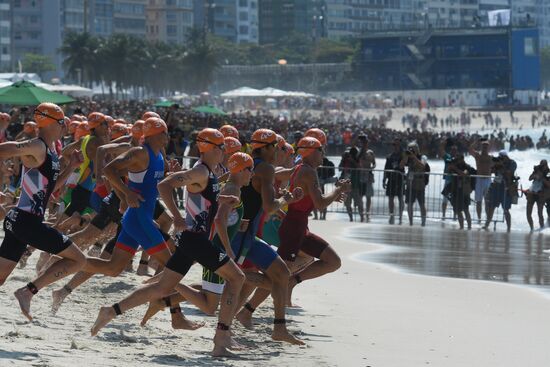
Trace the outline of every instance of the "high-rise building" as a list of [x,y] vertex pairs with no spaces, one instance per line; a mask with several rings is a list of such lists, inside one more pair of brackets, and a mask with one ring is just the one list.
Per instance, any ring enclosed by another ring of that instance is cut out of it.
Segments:
[[194,0],[194,26],[200,28],[204,29],[213,34],[224,38],[232,42],[241,43],[258,43],[259,35],[258,0]]
[[149,0],[145,8],[146,16],[146,36],[148,40],[182,44],[185,40],[187,33],[193,26],[193,0]]
[[145,8],[147,4],[147,0],[114,0],[113,25],[113,33],[119,33],[137,36],[140,37],[145,37],[146,33]]
[[259,40],[261,44],[269,43],[273,43],[294,33],[305,35],[313,38],[326,36],[325,18],[323,14],[326,12],[325,1],[319,0],[259,0]]
[[383,5],[378,1],[366,1],[354,0],[346,2],[338,0],[325,0],[326,16],[326,32],[328,37],[335,39],[352,36],[358,36],[375,31],[398,29],[405,27],[412,27],[415,19],[421,13],[414,10],[414,0],[385,0]]

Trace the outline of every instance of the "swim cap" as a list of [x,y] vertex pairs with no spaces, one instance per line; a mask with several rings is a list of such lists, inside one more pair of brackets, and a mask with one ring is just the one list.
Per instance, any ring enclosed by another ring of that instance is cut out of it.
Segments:
[[224,138],[224,142],[225,148],[224,153],[227,155],[231,155],[236,152],[240,151],[242,147],[242,145],[238,139],[229,136]]
[[104,114],[97,112],[92,112],[92,113],[88,115],[88,122],[90,129],[94,129],[98,127],[104,122],[106,121],[105,116]]
[[252,149],[257,149],[271,144],[276,143],[277,139],[276,134],[272,130],[266,129],[258,129],[252,134],[251,141],[251,145]]
[[126,125],[125,124],[117,123],[116,123],[112,126],[111,131],[111,139],[116,139],[122,136],[124,136],[128,134],[128,129]]
[[247,168],[252,168],[254,163],[252,157],[246,153],[238,152],[230,157],[228,161],[227,166],[231,174],[235,174],[240,172]]
[[219,131],[225,136],[223,137],[232,137],[238,139],[239,137],[239,133],[237,129],[234,126],[230,125],[225,125],[221,127],[220,127]]
[[145,122],[142,120],[138,120],[132,125],[131,130],[132,136],[137,139],[140,139],[143,135],[143,127]]
[[325,132],[318,128],[311,128],[305,132],[304,137],[312,137],[316,139],[324,146],[327,144],[327,140]]
[[166,123],[161,119],[157,117],[151,117],[146,120],[143,126],[143,136],[144,138],[160,134],[161,133],[167,133],[168,129]]
[[51,103],[42,103],[34,110],[34,119],[40,128],[47,126],[55,122],[60,124],[64,124],[64,114],[62,110],[58,105]]
[[318,139],[311,137],[304,137],[298,142],[296,151],[304,158],[314,153],[316,149],[321,149],[322,145]]
[[201,130],[197,136],[196,140],[199,152],[204,153],[212,150],[217,146],[224,150],[224,138],[223,134],[219,131],[215,129],[210,128],[206,128]]
[[90,128],[88,123],[86,122],[81,122],[76,129],[74,137],[75,141],[81,140],[80,139],[85,136],[90,135]]

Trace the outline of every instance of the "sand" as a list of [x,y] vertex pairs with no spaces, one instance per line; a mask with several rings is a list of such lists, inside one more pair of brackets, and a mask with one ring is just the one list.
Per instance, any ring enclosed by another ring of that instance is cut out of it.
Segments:
[[[271,302],[256,312],[256,331],[247,331],[238,325],[234,327],[237,340],[251,348],[238,359],[215,360],[209,356],[216,318],[205,317],[192,307],[184,307],[185,313],[194,320],[206,320],[207,326],[194,332],[170,330],[168,311],[159,314],[144,329],[138,325],[145,307],[138,308],[119,317],[94,338],[89,336],[89,330],[101,305],[111,304],[138,285],[142,278],[128,273],[117,279],[98,276],[71,295],[55,317],[50,314],[51,288],[41,291],[35,299],[31,310],[36,320],[29,324],[20,313],[12,292],[33,277],[34,255],[25,269],[17,269],[0,291],[0,366],[146,366],[163,365],[186,366],[400,366],[546,366],[550,360],[547,342],[550,338],[550,300],[537,292],[511,285],[477,281],[429,277],[399,273],[385,266],[360,262],[355,259],[361,252],[378,250],[379,246],[348,239],[344,235],[348,228],[359,225],[332,220],[328,222],[311,221],[311,230],[325,237],[340,253],[344,264],[339,271],[317,280],[302,283],[296,291],[295,302],[304,308],[289,310],[290,330],[298,332],[308,345],[303,348],[272,342],[269,337],[272,310]],[[188,281],[199,280],[200,269],[195,265]],[[375,232],[379,225],[366,225]],[[430,231],[428,227],[417,231]]]

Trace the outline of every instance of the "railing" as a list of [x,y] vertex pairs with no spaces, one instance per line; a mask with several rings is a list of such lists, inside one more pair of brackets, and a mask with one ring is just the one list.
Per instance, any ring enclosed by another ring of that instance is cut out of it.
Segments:
[[[348,213],[354,221],[367,220],[374,217],[385,217],[396,224],[400,219],[405,223],[410,220],[408,203],[414,202],[410,211],[414,223],[421,224],[418,220],[423,221],[421,209],[417,199],[418,191],[422,192],[425,208],[425,219],[436,220],[458,220],[453,211],[453,201],[456,205],[456,200],[449,201],[448,197],[455,199],[461,195],[465,199],[470,199],[469,211],[473,223],[486,223],[486,216],[487,192],[483,201],[482,219],[478,219],[474,197],[475,193],[475,183],[469,182],[472,192],[465,193],[456,183],[460,178],[457,174],[427,173],[407,174],[400,171],[384,170],[373,170],[331,167],[318,167],[322,169],[334,169],[335,174],[332,178],[320,179],[320,183],[326,192],[334,190],[336,181],[340,178],[348,178],[352,180],[352,190],[344,203],[334,202],[327,208],[327,212],[336,213]],[[504,213],[501,207],[495,209],[491,222],[496,226],[496,223],[504,222]],[[197,158],[183,157],[181,166],[185,169],[191,168]],[[492,186],[495,178],[490,176],[471,175],[468,177],[478,179],[489,179]],[[423,190],[413,190],[413,185],[417,188],[423,187],[418,181],[424,179],[427,183]],[[390,199],[389,194],[393,195],[394,209],[390,211]],[[447,185],[452,185],[446,188],[446,197],[442,193]],[[370,210],[367,210],[367,197],[370,204]],[[442,207],[446,202],[446,210],[443,214]]]

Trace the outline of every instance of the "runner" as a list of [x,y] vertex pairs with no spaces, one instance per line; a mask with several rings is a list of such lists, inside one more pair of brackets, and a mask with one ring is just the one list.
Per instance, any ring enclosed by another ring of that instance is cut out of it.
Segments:
[[244,206],[243,225],[232,241],[232,248],[238,260],[238,264],[243,266],[246,259],[269,278],[269,283],[265,284],[263,279],[247,272],[247,283],[242,292],[239,303],[243,302],[257,286],[266,286],[272,289],[275,316],[272,337],[275,340],[301,345],[305,343],[289,333],[286,327],[285,308],[288,284],[290,273],[284,262],[268,244],[256,236],[264,212],[270,214],[274,213],[287,204],[301,199],[302,193],[301,188],[296,188],[290,193],[286,192],[281,198],[277,199],[274,187],[275,181],[275,169],[272,163],[276,160],[277,148],[277,136],[272,130],[260,129],[254,132],[251,139],[255,168],[251,184],[242,189],[242,198]]
[[317,169],[322,162],[323,150],[321,143],[316,138],[305,137],[297,144],[297,152],[303,157],[303,162],[296,170],[291,180],[291,188],[301,186],[304,191],[304,198],[298,202],[290,204],[288,212],[279,230],[281,243],[278,252],[289,264],[293,262],[300,251],[318,259],[297,274],[293,276],[290,284],[291,288],[302,281],[315,278],[334,271],[340,267],[341,261],[337,254],[327,242],[310,232],[307,227],[308,217],[313,208],[323,209],[335,201],[342,201],[346,194],[351,189],[351,183],[346,180],[338,180],[336,189],[330,193],[322,195],[318,184]]
[[52,271],[37,278],[15,292],[22,313],[31,321],[30,306],[33,296],[42,288],[82,268],[86,262],[86,257],[67,237],[44,223],[44,217],[49,198],[53,192],[59,189],[72,171],[80,162],[77,153],[73,154],[67,168],[60,174],[60,164],[54,146],[55,142],[61,138],[65,129],[64,114],[59,106],[49,103],[41,103],[34,112],[34,118],[38,125],[38,137],[24,142],[8,142],[0,144],[0,159],[19,157],[24,165],[22,176],[21,193],[17,206],[9,211],[4,221],[5,236],[0,249],[0,284],[4,283],[15,267],[29,244],[36,248],[63,258],[51,267]]
[[[229,167],[230,176],[224,185],[220,193],[221,196],[234,196],[240,199],[236,205],[231,205],[226,202],[221,202],[215,219],[213,228],[211,232],[212,241],[214,245],[225,252],[231,258],[235,258],[229,243],[235,235],[241,223],[243,212],[243,204],[240,200],[241,192],[241,188],[248,185],[250,181],[253,164],[253,159],[247,154],[240,152],[231,155],[227,162],[227,167]],[[177,301],[180,302],[187,300],[192,303],[205,313],[213,316],[219,304],[221,294],[224,289],[224,280],[219,275],[207,268],[203,266],[202,281],[202,285],[194,288],[201,288],[193,294],[189,295],[187,287],[175,286],[176,290],[182,295]],[[165,302],[161,300],[151,303],[142,321],[141,326],[145,325],[147,321],[165,306]],[[171,303],[175,299],[171,296]]]
[[[145,286],[135,291],[119,303],[115,303],[112,307],[102,307],[90,333],[95,335],[114,318],[124,312],[147,302],[157,300],[170,295],[179,282],[187,273],[196,260],[200,263],[223,278],[228,282],[223,296],[219,314],[219,320],[214,340],[213,356],[221,356],[231,354],[227,349],[231,346],[230,326],[235,311],[237,297],[244,281],[244,275],[225,253],[213,245],[208,238],[210,229],[218,208],[218,201],[226,199],[219,197],[219,185],[212,169],[223,161],[224,140],[223,135],[217,130],[207,128],[198,133],[197,140],[200,156],[199,162],[190,170],[173,174],[159,184],[159,191],[170,212],[173,216],[175,229],[180,231],[177,248],[157,282]],[[174,187],[187,187],[188,195],[186,206],[186,220],[181,216],[173,195]],[[236,203],[238,198],[228,198],[229,202]]]

